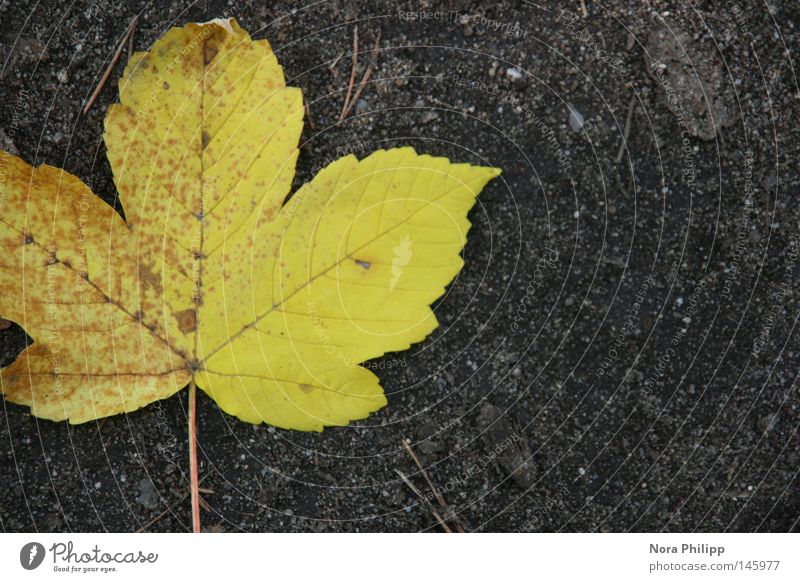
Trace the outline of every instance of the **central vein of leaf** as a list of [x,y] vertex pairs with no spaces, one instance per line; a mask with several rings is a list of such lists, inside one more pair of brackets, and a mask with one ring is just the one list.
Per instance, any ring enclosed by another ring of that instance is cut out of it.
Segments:
[[200,53],[202,64],[200,86],[200,146],[200,169],[199,210],[196,216],[199,223],[199,247],[195,253],[196,268],[197,278],[193,295],[195,314],[194,342],[192,360],[188,365],[194,376],[202,367],[198,357],[198,350],[200,323],[200,307],[202,303],[203,286],[202,284],[204,252],[204,232],[206,183],[205,182],[205,149],[210,139],[206,131],[206,117],[205,106],[206,84],[208,80],[209,65],[213,59],[212,51],[208,51],[208,37],[203,41]]

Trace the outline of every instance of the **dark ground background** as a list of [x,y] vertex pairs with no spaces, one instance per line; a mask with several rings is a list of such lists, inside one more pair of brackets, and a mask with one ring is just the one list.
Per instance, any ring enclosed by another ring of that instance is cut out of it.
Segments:
[[[586,2],[587,18],[580,17],[580,2],[402,3],[400,11],[436,8],[478,16],[478,22],[400,17],[396,2],[180,2],[24,1],[0,3],[0,140],[28,161],[64,166],[111,202],[115,193],[101,138],[104,109],[115,100],[119,65],[89,115],[79,113],[134,14],[140,15],[135,46],[143,50],[169,27],[230,12],[256,37],[270,39],[293,85],[303,88],[316,129],[306,128],[296,184],[306,181],[320,164],[347,149],[361,156],[380,147],[408,144],[461,161],[486,162],[504,170],[474,209],[464,271],[436,310],[443,326],[424,344],[374,363],[389,395],[389,408],[351,427],[304,434],[246,425],[225,415],[201,393],[199,403],[203,487],[211,489],[203,523],[210,531],[410,531],[439,529],[430,512],[396,474],[400,469],[425,493],[427,486],[401,447],[401,437],[409,437],[432,479],[469,531],[796,531],[800,512],[798,497],[798,268],[788,271],[798,244],[798,86],[793,60],[799,37],[794,2]],[[26,408],[4,403],[0,423],[0,525],[4,531],[185,531],[189,526],[185,392],[132,414],[75,427],[33,419]],[[337,125],[346,87],[355,21],[365,50],[382,33],[378,69],[350,119]],[[25,345],[25,333],[13,325],[0,332],[0,363],[8,365]],[[615,161],[632,102],[628,151]],[[663,77],[647,72],[651,59],[668,65]],[[765,338],[763,350],[754,355],[754,339]]]

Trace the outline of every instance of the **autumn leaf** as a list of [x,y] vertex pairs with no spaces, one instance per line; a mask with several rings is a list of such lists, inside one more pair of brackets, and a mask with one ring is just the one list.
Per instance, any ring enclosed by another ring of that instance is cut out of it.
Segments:
[[255,41],[231,19],[170,29],[147,53],[134,53],[119,84],[120,100],[107,111],[104,137],[124,218],[68,172],[45,165],[35,168],[9,154],[0,152],[0,316],[20,324],[35,341],[2,374],[2,391],[8,401],[29,406],[36,417],[78,423],[137,409],[195,383],[227,412],[245,421],[301,430],[317,430],[363,418],[387,404],[377,376],[358,364],[423,340],[438,324],[430,307],[464,265],[460,256],[470,224],[466,216],[479,192],[500,170],[451,162],[403,148],[376,152],[360,161],[351,154],[329,165],[286,201],[295,171],[304,110],[301,90],[286,86],[283,72],[267,41]]

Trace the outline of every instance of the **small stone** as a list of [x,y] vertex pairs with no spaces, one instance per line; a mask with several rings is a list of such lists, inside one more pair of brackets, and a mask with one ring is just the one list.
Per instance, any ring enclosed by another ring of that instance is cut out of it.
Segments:
[[1,128],[0,130],[0,149],[2,149],[8,153],[16,156],[20,155],[18,150],[13,142],[12,138],[5,133]]
[[67,82],[68,80],[68,76],[66,70],[62,69],[56,73],[56,77],[59,82],[63,84]]
[[583,129],[584,123],[584,118],[582,114],[570,104],[569,109],[569,115],[568,122],[571,129],[577,133]]
[[159,505],[159,495],[151,479],[149,478],[143,478],[138,482],[137,487],[139,494],[135,500],[147,509],[156,509]]
[[417,444],[418,446],[423,453],[428,456],[441,452],[444,448],[443,444],[437,439],[433,438],[429,438]]
[[522,79],[523,75],[519,69],[513,67],[509,67],[506,71],[506,75],[510,80],[515,81]]
[[758,426],[759,430],[763,433],[768,432],[774,429],[777,423],[778,419],[778,414],[768,414],[760,419],[758,422]]

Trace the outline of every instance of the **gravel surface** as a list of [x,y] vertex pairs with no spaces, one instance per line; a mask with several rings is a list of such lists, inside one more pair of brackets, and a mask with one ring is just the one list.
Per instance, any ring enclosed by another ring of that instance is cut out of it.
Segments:
[[[0,2],[0,146],[32,162],[65,167],[113,205],[115,191],[101,138],[104,110],[117,99],[118,66],[88,115],[80,113],[133,16],[138,14],[135,47],[145,49],[171,26],[233,15],[253,36],[270,40],[293,86],[302,87],[312,116],[304,132],[296,186],[333,158],[401,145],[503,169],[473,209],[464,269],[435,309],[442,326],[425,342],[370,363],[386,388],[390,405],[365,421],[313,435],[248,425],[228,416],[201,393],[198,403],[202,486],[209,489],[202,521],[208,531],[440,531],[428,502],[438,503],[400,441],[406,437],[450,508],[449,525],[472,531],[790,531],[798,528],[798,280],[798,159],[800,95],[793,60],[798,43],[797,8],[788,0],[725,2],[593,2],[528,2],[235,2],[23,1]],[[4,531],[186,531],[190,525],[185,391],[131,414],[77,426],[36,420],[24,408],[0,400],[0,525]],[[381,36],[376,72],[346,121],[337,123],[348,81],[354,24],[365,51]],[[9,365],[26,345],[26,333],[15,325],[0,325],[0,364]],[[399,478],[398,470],[423,494],[424,502]]]

